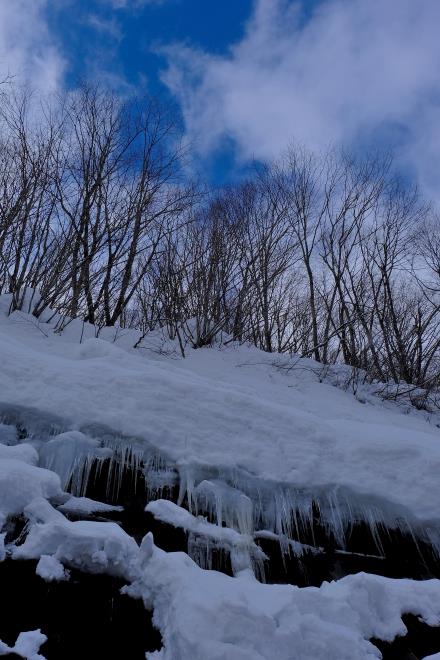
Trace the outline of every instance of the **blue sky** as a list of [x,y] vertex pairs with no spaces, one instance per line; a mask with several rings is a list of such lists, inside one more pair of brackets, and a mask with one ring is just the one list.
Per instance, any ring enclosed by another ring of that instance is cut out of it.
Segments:
[[245,23],[251,14],[252,0],[225,0],[220,3],[203,0],[172,0],[156,2],[142,2],[138,6],[128,3],[119,7],[117,0],[113,3],[100,0],[62,0],[48,4],[46,11],[48,22],[52,31],[56,34],[62,49],[68,56],[67,78],[70,84],[74,84],[77,78],[89,74],[90,62],[96,57],[101,66],[134,85],[147,84],[152,94],[165,94],[167,89],[160,83],[160,71],[166,64],[164,57],[158,53],[158,46],[175,42],[181,42],[217,53],[224,53],[232,43],[242,36]]
[[337,144],[356,149],[375,147],[394,150],[397,168],[410,174],[428,196],[440,198],[440,38],[440,0],[418,0],[0,0],[0,69],[41,89],[50,91],[74,87],[80,79],[98,80],[122,94],[149,93],[174,106],[180,117],[185,137],[192,145],[192,169],[212,182],[221,183],[240,177],[252,161],[277,159],[290,142],[298,142],[318,151]]
[[[47,4],[46,15],[50,31],[56,36],[59,48],[66,58],[65,83],[73,88],[79,80],[94,77],[105,80],[110,85],[125,91],[125,86],[132,86],[133,91],[145,92],[162,98],[164,102],[176,105],[173,96],[161,79],[161,74],[167,67],[167,59],[160,51],[161,47],[173,43],[179,43],[220,55],[226,54],[231,45],[242,38],[245,25],[251,14],[253,4],[252,0],[225,0],[221,2],[211,2],[207,0],[173,0],[154,2],[129,3],[108,2],[100,0],[63,0]],[[241,174],[246,167],[235,162],[233,146],[226,139],[214,155],[204,159],[203,172],[214,184],[228,182]]]

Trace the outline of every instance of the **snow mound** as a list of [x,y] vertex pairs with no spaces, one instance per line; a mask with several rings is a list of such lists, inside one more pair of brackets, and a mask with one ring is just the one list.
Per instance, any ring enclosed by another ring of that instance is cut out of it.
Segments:
[[317,587],[299,588],[288,585],[264,585],[243,575],[239,578],[232,578],[220,573],[200,569],[183,553],[165,553],[155,547],[151,538],[143,541],[143,577],[126,590],[136,595],[142,595],[147,606],[154,606],[154,621],[162,633],[164,645],[162,650],[148,656],[155,660],[173,660],[187,658],[198,660],[272,660],[275,654],[279,660],[368,660],[381,657],[380,651],[367,640],[374,638],[390,641],[407,632],[400,615],[407,613],[418,615],[429,625],[440,625],[440,582],[436,580],[417,582],[409,580],[394,580],[362,573]]
[[69,573],[55,556],[47,555],[42,555],[36,567],[36,574],[38,575],[47,582],[69,580]]
[[[138,547],[135,541],[122,530],[115,522],[70,521],[44,501],[40,499],[24,510],[31,522],[30,530],[23,544],[14,548],[12,555],[14,559],[39,559],[43,555],[51,555],[61,564],[91,573],[105,573],[129,579],[135,574],[138,555]],[[47,560],[44,560],[41,570],[47,565]]]
[[27,443],[23,443],[18,445],[4,445],[0,444],[0,460],[5,459],[12,459],[24,462],[30,465],[37,465],[39,458],[38,453],[34,447]]
[[[0,445],[0,529],[8,517],[21,514],[26,507],[37,499],[43,498],[48,499],[62,497],[62,491],[59,477],[55,473],[31,464],[35,460],[34,450],[30,447],[23,445],[16,447],[8,447]],[[8,454],[12,458],[7,458]]]

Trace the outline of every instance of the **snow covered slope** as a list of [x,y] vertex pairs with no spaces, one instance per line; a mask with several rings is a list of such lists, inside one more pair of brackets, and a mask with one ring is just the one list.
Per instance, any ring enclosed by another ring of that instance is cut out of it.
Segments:
[[[7,317],[7,299],[0,300],[0,526],[12,517],[22,515],[28,521],[20,544],[7,543],[0,528],[0,559],[38,560],[36,574],[46,581],[69,580],[69,569],[120,576],[127,582],[126,593],[140,598],[154,610],[154,622],[161,631],[164,648],[147,656],[152,660],[269,660],[365,660],[382,657],[372,638],[388,641],[405,632],[401,614],[414,613],[430,625],[440,625],[440,580],[394,580],[362,573],[303,589],[290,585],[269,585],[258,582],[251,571],[265,557],[255,539],[276,538],[304,551],[298,531],[318,507],[322,520],[343,548],[345,526],[363,519],[374,529],[381,522],[412,531],[438,549],[440,525],[440,434],[436,417],[414,411],[407,414],[395,404],[381,402],[368,387],[361,388],[358,398],[331,383],[344,378],[344,367],[323,374],[322,367],[310,360],[286,359],[236,345],[189,351],[186,360],[153,333],[134,348],[140,336],[133,332],[105,328],[96,339],[94,328],[74,321],[61,333],[21,312]],[[65,493],[73,474],[72,490],[79,494],[89,463],[111,459],[120,447],[119,459],[136,461],[160,495],[162,485],[180,484],[179,504],[158,500],[146,507],[153,517],[230,551],[234,577],[198,567],[184,552],[168,553],[157,547],[148,533],[140,546],[115,522],[75,519],[120,509]],[[0,655],[8,650],[0,641]],[[210,513],[209,520],[197,516]]]
[[384,405],[378,398],[366,395],[367,403],[360,403],[352,394],[319,379],[319,366],[311,360],[291,360],[291,369],[277,369],[276,364],[286,366],[287,360],[246,347],[233,346],[189,351],[186,359],[154,352],[154,338],[133,350],[137,336],[132,332],[107,329],[94,339],[94,328],[73,321],[61,336],[54,335],[51,328],[20,312],[6,318],[6,300],[0,318],[0,412],[25,407],[38,411],[38,417],[54,415],[62,431],[102,425],[114,433],[136,438],[139,445],[156,449],[176,465],[189,491],[203,479],[217,474],[229,476],[229,481],[255,488],[276,487],[290,490],[288,497],[310,495],[321,500],[323,506],[359,509],[358,514],[367,518],[376,515],[436,528],[440,525],[440,428],[418,415],[404,414],[396,405]]

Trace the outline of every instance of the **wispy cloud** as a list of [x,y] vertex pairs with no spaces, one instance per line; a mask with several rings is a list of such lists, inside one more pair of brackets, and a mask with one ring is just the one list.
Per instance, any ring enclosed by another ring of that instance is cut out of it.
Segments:
[[167,0],[100,0],[101,4],[106,4],[116,10],[121,9],[137,9],[147,5],[162,4]]
[[270,158],[278,155],[293,138],[316,148],[339,142],[353,143],[365,140],[396,143],[401,162],[413,166],[422,185],[432,193],[440,183],[440,112],[440,40],[437,35],[440,22],[440,2],[436,0],[324,0],[308,17],[303,13],[308,4],[286,0],[257,0],[242,40],[232,46],[225,56],[215,56],[178,43],[164,49],[169,65],[162,78],[181,104],[188,136],[204,156],[217,149],[225,138],[233,139],[240,158]]
[[86,21],[88,25],[97,31],[117,41],[120,41],[122,37],[122,29],[120,23],[114,18],[104,18],[95,14],[91,14],[87,16]]
[[42,92],[47,92],[55,89],[60,85],[64,68],[64,60],[53,36],[50,32],[45,18],[46,0],[1,0],[0,5],[0,77],[11,76],[20,83],[27,83]]

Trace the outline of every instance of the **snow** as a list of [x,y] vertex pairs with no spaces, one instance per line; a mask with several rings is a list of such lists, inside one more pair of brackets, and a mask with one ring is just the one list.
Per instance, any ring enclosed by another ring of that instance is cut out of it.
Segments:
[[14,426],[3,424],[0,423],[0,444],[8,445],[12,445],[16,443],[16,430]]
[[[21,514],[26,507],[36,499],[41,498],[55,498],[63,495],[58,475],[48,470],[37,467],[25,461],[33,459],[33,453],[28,451],[25,445],[18,447],[8,447],[0,445],[0,529],[9,516]],[[9,449],[11,458],[4,451]],[[14,451],[20,448],[20,452]]]
[[124,509],[120,506],[114,506],[85,497],[70,497],[67,501],[58,507],[58,510],[66,513],[80,515],[88,515],[96,513],[103,513],[115,511],[121,511]]
[[381,657],[379,651],[368,640],[375,637],[388,642],[407,631],[400,617],[404,612],[418,615],[429,625],[440,625],[440,580],[417,581],[395,580],[362,573],[316,587],[300,588],[289,585],[264,585],[243,575],[234,579],[220,573],[199,568],[183,553],[166,553],[155,547],[150,536],[142,544],[142,577],[125,590],[129,593],[143,596],[146,606],[154,606],[154,621],[162,633],[164,644],[162,651],[146,656],[156,660],[175,660],[187,658],[196,660],[272,660],[275,654],[279,660],[364,660]]
[[[379,651],[368,640],[374,637],[387,641],[406,633],[401,614],[414,613],[430,625],[440,625],[440,580],[396,580],[360,573],[315,588],[261,584],[252,573],[264,558],[254,539],[265,538],[279,541],[283,549],[297,556],[322,550],[301,543],[301,530],[311,525],[315,508],[343,550],[345,529],[352,523],[364,519],[374,533],[381,522],[413,533],[440,548],[440,449],[439,418],[382,402],[365,385],[358,398],[334,385],[345,378],[342,366],[324,376],[315,362],[268,355],[249,347],[232,345],[189,351],[186,360],[155,350],[160,338],[153,333],[136,351],[137,333],[113,328],[100,330],[73,320],[60,335],[21,311],[6,318],[7,299],[0,297],[0,558],[38,560],[36,572],[45,581],[69,579],[69,568],[121,577],[128,583],[124,590],[154,609],[154,621],[163,636],[163,649],[149,655],[152,660],[273,660],[365,660],[381,657]],[[199,564],[210,566],[209,553],[214,548],[230,552],[234,578],[199,566],[185,553],[167,553],[155,546],[151,534],[144,538],[140,547],[117,523],[66,519],[121,509],[81,496],[94,460],[110,461],[110,472],[118,482],[126,466],[144,472],[150,496],[159,498],[165,489],[179,484],[178,504],[160,498],[148,503],[147,510],[159,520],[187,531],[189,552]],[[21,545],[4,545],[3,525],[9,517],[21,515],[27,520]],[[13,651],[34,660],[45,637],[33,631],[20,634]],[[0,642],[0,655],[11,651]]]
[[[317,587],[301,588],[288,585],[269,585],[258,583],[244,563],[236,570],[234,579],[221,573],[201,569],[185,553],[166,553],[155,546],[151,533],[144,538],[140,548],[116,523],[85,521],[71,522],[44,497],[33,496],[22,511],[28,520],[28,534],[23,544],[9,548],[13,559],[38,559],[36,573],[46,581],[69,579],[67,566],[93,573],[104,572],[124,578],[129,583],[124,592],[142,598],[146,607],[153,608],[153,619],[163,637],[164,648],[146,657],[156,660],[207,660],[272,660],[274,652],[280,660],[290,660],[294,657],[303,660],[367,660],[380,657],[380,653],[368,640],[374,637],[388,641],[406,632],[400,615],[413,612],[430,625],[440,625],[440,580],[394,580],[362,573]],[[242,545],[246,549],[252,548],[252,537],[226,527],[220,527],[190,513],[172,502],[159,500],[148,504],[147,509],[159,519],[187,530],[191,534],[210,539],[233,552]],[[37,650],[46,638],[36,631],[20,635],[13,650],[29,660],[41,660]],[[98,503],[82,498],[68,498],[62,506],[88,512],[100,508]],[[23,461],[32,458],[28,452],[23,452],[22,459],[14,461],[33,471],[48,472]],[[272,533],[262,530],[256,536],[274,538]],[[12,651],[3,643],[0,654]]]
[[[40,500],[27,507],[24,513],[32,522],[24,544],[14,547],[12,554],[14,559],[39,559],[43,555],[53,556],[60,564],[92,573],[105,573],[129,579],[133,576],[138,554],[138,547],[135,541],[122,530],[115,522],[70,521],[48,504]],[[44,564],[39,569],[44,571]]]
[[22,461],[30,465],[37,465],[38,461],[38,453],[35,448],[30,445],[31,444],[23,443],[19,445],[9,446],[0,444],[0,459],[13,459],[17,460]]
[[64,581],[69,579],[69,573],[55,556],[49,555],[41,555],[41,556],[36,568],[36,574],[38,575],[47,582],[57,581]]
[[22,632],[18,635],[16,643],[12,648],[0,641],[0,655],[7,655],[10,653],[14,653],[28,660],[45,660],[38,652],[41,646],[47,639],[46,635],[42,634],[40,629],[32,631]]

